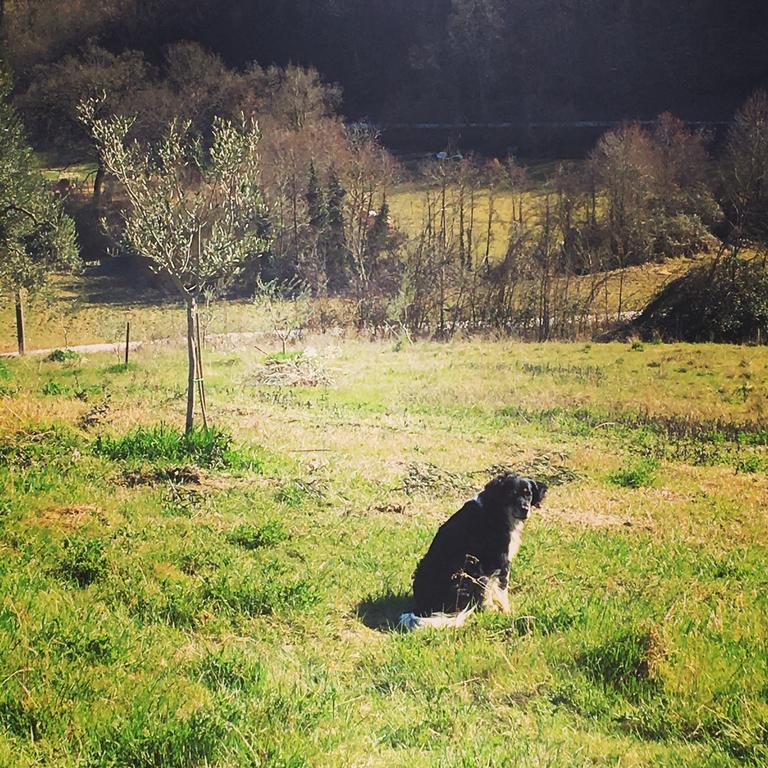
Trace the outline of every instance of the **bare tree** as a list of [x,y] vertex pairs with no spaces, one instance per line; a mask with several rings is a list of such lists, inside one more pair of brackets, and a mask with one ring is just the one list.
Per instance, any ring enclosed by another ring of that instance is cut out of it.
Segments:
[[746,243],[755,243],[762,250],[768,249],[768,94],[764,91],[758,91],[750,97],[737,113],[728,136],[721,173],[723,206],[730,229],[727,240],[734,258]]

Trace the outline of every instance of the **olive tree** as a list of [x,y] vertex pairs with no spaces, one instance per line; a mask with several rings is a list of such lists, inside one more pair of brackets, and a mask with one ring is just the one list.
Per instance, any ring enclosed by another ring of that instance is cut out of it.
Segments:
[[[210,147],[193,137],[188,122],[172,121],[161,141],[150,145],[127,139],[133,119],[124,117],[98,118],[96,100],[87,100],[79,106],[80,118],[89,129],[104,167],[121,184],[127,203],[122,215],[121,241],[125,247],[145,258],[153,271],[166,277],[186,304],[187,319],[188,375],[186,431],[193,428],[195,403],[195,384],[202,379],[196,326],[198,296],[234,278],[247,260],[258,257],[267,250],[266,211],[260,188],[259,158],[257,153],[260,131],[255,121],[243,119],[239,124],[218,118],[214,121]],[[201,404],[204,408],[204,392],[200,386]]]
[[63,213],[60,201],[51,191],[37,169],[33,153],[26,143],[22,126],[9,100],[11,89],[10,76],[0,69],[0,289],[12,294],[15,302],[18,346],[19,354],[25,353],[24,304],[25,294],[37,292],[44,287],[51,272],[58,268],[72,268],[77,264],[78,254],[74,222]]

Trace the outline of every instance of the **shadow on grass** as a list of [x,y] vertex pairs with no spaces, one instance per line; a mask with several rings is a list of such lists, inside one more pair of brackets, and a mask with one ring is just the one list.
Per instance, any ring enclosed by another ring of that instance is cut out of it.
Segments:
[[127,259],[113,259],[112,261],[98,267],[91,267],[85,270],[76,278],[66,278],[61,281],[61,288],[77,296],[79,300],[89,304],[96,304],[135,307],[177,305],[181,306],[174,295],[156,284],[151,274],[141,269],[133,262]]
[[400,615],[413,609],[412,595],[401,593],[388,593],[374,597],[369,597],[360,602],[356,610],[357,615],[364,625],[371,629],[382,632],[388,632],[398,629]]

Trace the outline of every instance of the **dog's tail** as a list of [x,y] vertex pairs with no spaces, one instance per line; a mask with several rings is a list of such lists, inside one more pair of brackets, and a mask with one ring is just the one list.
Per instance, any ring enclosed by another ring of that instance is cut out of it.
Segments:
[[399,627],[404,630],[410,631],[428,628],[458,628],[463,626],[468,618],[475,610],[477,606],[470,606],[456,614],[436,613],[429,616],[418,616],[413,613],[404,613],[400,616]]

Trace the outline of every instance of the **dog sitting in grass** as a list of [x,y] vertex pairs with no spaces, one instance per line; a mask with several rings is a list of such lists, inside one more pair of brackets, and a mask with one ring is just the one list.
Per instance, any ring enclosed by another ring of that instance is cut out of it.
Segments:
[[478,608],[496,610],[506,613],[510,611],[508,591],[509,568],[521,545],[523,528],[532,506],[539,507],[546,492],[546,484],[521,476],[509,474],[496,477],[472,500],[467,502],[439,528],[426,554],[416,568],[413,579],[415,611],[401,615],[400,625],[407,629],[461,626],[472,612]]

